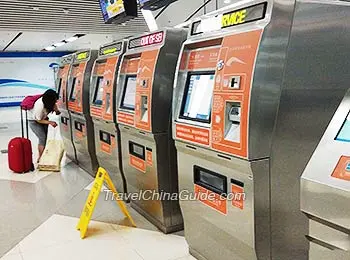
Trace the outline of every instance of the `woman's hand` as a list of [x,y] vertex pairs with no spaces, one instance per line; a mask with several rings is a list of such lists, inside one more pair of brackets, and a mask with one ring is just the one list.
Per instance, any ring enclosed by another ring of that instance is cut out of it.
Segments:
[[53,121],[49,121],[49,125],[50,125],[55,128],[57,127],[57,123]]

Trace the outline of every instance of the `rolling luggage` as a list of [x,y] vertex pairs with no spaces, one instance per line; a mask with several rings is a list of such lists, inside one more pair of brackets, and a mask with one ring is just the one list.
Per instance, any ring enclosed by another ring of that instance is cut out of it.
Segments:
[[34,170],[33,158],[31,141],[29,139],[28,118],[27,114],[27,110],[25,111],[26,117],[26,130],[27,134],[25,139],[24,133],[23,116],[22,106],[21,109],[21,121],[22,137],[17,137],[11,140],[8,145],[8,164],[10,169],[15,173],[26,173]]

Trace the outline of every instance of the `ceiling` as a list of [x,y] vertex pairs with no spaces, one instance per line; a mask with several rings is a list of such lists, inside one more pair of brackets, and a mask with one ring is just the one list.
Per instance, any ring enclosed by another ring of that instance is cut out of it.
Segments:
[[140,11],[139,17],[126,23],[127,26],[113,24],[109,25],[105,24],[102,17],[98,0],[22,0],[18,1],[8,0],[0,0],[0,30],[43,31],[50,31],[80,33],[88,34],[89,33],[107,33],[132,34],[147,30],[146,24]]
[[[41,51],[45,48],[69,38],[76,34],[87,34],[77,40],[56,48],[55,51],[74,51],[87,48],[97,49],[102,45],[116,40],[143,33],[149,31],[144,18],[140,10],[138,17],[121,25],[113,25],[105,24],[102,17],[98,0],[21,0],[17,1],[9,0],[0,0],[0,52],[6,48],[6,51]],[[161,9],[153,13],[157,18],[158,27],[173,26],[183,22],[195,11],[207,1],[205,0],[179,0],[163,10]],[[213,11],[237,0],[213,0],[198,11],[194,17]]]

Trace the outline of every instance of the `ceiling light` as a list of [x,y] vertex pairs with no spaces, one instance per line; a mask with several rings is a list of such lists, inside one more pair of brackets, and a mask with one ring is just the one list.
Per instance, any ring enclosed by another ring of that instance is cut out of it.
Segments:
[[57,47],[53,46],[49,46],[44,49],[47,51],[51,51],[55,49]]
[[153,11],[147,10],[142,9],[141,11],[143,15],[147,25],[148,25],[149,30],[152,32],[152,31],[156,31],[158,30],[158,26],[155,18],[152,12]]
[[231,0],[224,0],[225,5],[226,4],[230,4],[231,2]]
[[66,42],[62,42],[64,41],[56,43],[53,45],[56,47],[60,47],[64,45],[65,43],[66,45]]
[[74,37],[71,37],[65,40],[67,42],[71,42],[75,41],[80,37],[76,36],[72,36]]

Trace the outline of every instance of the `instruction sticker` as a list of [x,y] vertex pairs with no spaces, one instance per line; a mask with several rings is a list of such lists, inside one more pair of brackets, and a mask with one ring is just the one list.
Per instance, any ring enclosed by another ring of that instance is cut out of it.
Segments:
[[143,160],[135,156],[131,155],[130,156],[129,162],[130,166],[131,166],[144,173],[146,173],[146,162]]
[[227,215],[227,199],[224,197],[201,186],[195,184],[194,189],[196,197],[199,201],[222,214]]
[[209,146],[210,142],[210,134],[209,129],[205,129],[197,127],[187,126],[189,125],[183,125],[177,124],[176,127],[176,138],[180,139],[194,143],[202,145]]

